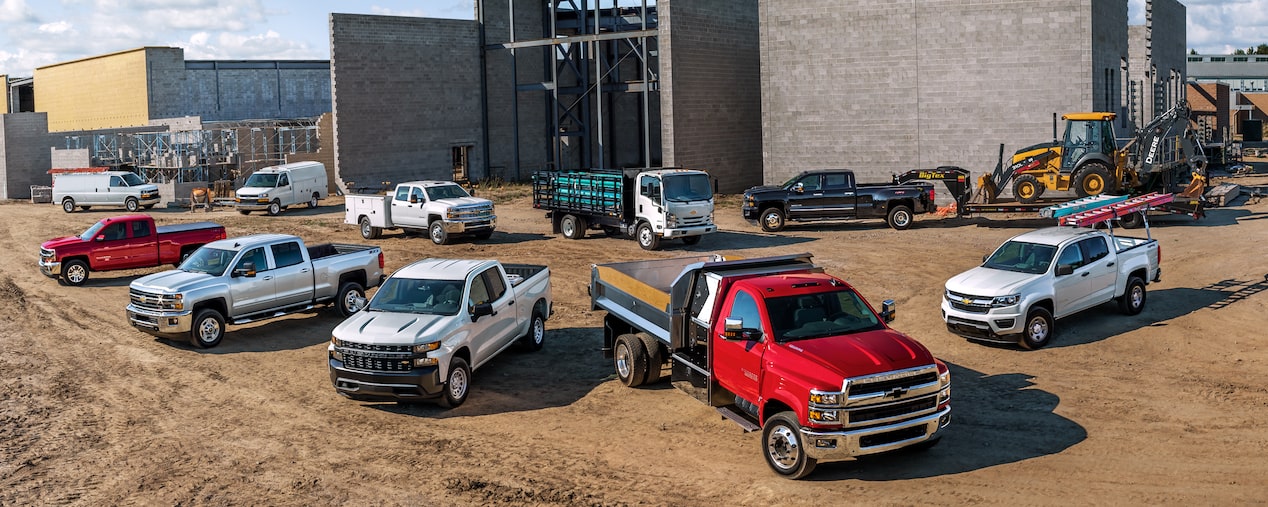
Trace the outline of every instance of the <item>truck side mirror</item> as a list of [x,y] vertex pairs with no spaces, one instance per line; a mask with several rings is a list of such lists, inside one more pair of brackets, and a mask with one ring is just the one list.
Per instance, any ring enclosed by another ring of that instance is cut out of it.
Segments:
[[471,318],[472,322],[476,322],[481,316],[496,315],[491,304],[489,303],[481,303],[473,306],[471,313]]
[[97,235],[94,239],[99,242],[100,242],[105,240],[105,236],[103,235]]
[[741,340],[750,341],[755,341],[760,339],[762,335],[760,330],[753,328],[743,328],[743,319],[733,318],[726,318],[724,321],[724,327],[723,338],[729,341],[737,341]]
[[1056,276],[1063,276],[1072,274],[1074,271],[1074,266],[1069,264],[1061,264],[1056,267]]
[[896,316],[896,304],[894,300],[890,299],[887,299],[882,302],[882,309],[880,313],[881,318],[887,323],[892,322]]
[[253,262],[246,262],[240,268],[234,269],[231,273],[231,277],[255,277],[256,273],[256,268]]
[[800,194],[804,192],[804,185],[800,182],[796,184],[792,187],[793,191]]
[[411,204],[416,203],[418,203],[418,197],[415,195],[410,195],[409,200],[409,201]]

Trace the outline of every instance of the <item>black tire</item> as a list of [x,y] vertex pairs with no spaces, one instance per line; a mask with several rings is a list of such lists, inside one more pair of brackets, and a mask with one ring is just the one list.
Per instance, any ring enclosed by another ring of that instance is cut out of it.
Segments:
[[790,411],[784,411],[771,416],[763,425],[762,438],[763,454],[768,464],[777,474],[792,479],[800,479],[810,474],[817,465],[817,461],[807,456],[795,413]]
[[339,286],[334,305],[342,317],[347,317],[357,313],[360,309],[354,302],[354,298],[365,298],[365,291],[361,284],[354,282],[345,282]]
[[67,197],[62,200],[62,207],[64,212],[69,213],[73,213],[75,208],[75,204],[73,198]]
[[657,338],[640,332],[638,336],[643,343],[644,347],[647,352],[648,359],[647,364],[647,372],[643,384],[648,385],[657,383],[662,379],[662,375],[664,363],[664,356],[660,342]]
[[88,264],[84,261],[79,259],[73,259],[63,264],[61,268],[61,273],[63,281],[68,285],[75,286],[82,286],[88,280],[90,271]]
[[276,216],[281,212],[282,208],[279,200],[275,200],[270,203],[267,209],[267,214],[270,216]]
[[244,215],[248,215],[250,214],[250,210],[238,210],[240,214]]
[[1110,171],[1102,162],[1088,162],[1075,176],[1074,187],[1077,197],[1085,197],[1099,195],[1106,192],[1113,191],[1115,186],[1113,181],[1110,178]]
[[495,230],[486,230],[488,231],[483,231],[475,234],[475,238],[479,240],[488,240],[493,234]]
[[139,202],[136,198],[129,197],[125,199],[125,209],[129,212],[136,212],[140,209]]
[[1014,180],[1013,191],[1014,196],[1020,203],[1029,204],[1036,202],[1042,195],[1045,189],[1034,175],[1026,174],[1018,177]]
[[1145,220],[1141,212],[1133,212],[1119,218],[1119,222],[1122,227],[1129,229],[1134,229],[1143,227]]
[[1051,313],[1046,309],[1039,306],[1030,310],[1027,314],[1026,321],[1018,344],[1029,350],[1035,350],[1046,346],[1051,339],[1054,329],[1054,323]]
[[1145,305],[1147,297],[1147,293],[1144,281],[1138,277],[1132,276],[1128,281],[1124,294],[1118,298],[1118,303],[1121,313],[1128,315],[1136,315],[1142,312]]
[[887,222],[890,227],[896,230],[905,230],[910,228],[914,220],[914,217],[910,208],[904,205],[898,205],[891,208],[887,216]]
[[381,236],[382,230],[381,228],[372,226],[369,217],[362,217],[359,222],[359,227],[361,235],[363,238],[368,240],[377,239]]
[[318,193],[313,193],[308,203],[308,208],[313,209],[318,208],[319,204],[319,197]]
[[445,408],[456,408],[464,403],[469,394],[471,375],[470,369],[466,361],[460,357],[454,357],[451,362],[443,389],[443,395],[439,403]]
[[196,311],[190,333],[189,340],[192,345],[198,348],[211,348],[217,346],[223,338],[225,331],[225,320],[218,310],[208,308]]
[[659,249],[660,245],[660,238],[651,227],[650,223],[644,222],[638,226],[636,233],[636,239],[643,250],[653,251]]
[[703,236],[701,235],[696,235],[694,236],[686,236],[682,238],[683,243],[689,246],[699,244]]
[[614,365],[618,379],[623,384],[629,387],[638,387],[646,380],[648,358],[646,349],[642,341],[638,336],[631,334],[618,335],[613,355]]
[[428,231],[429,236],[433,243],[439,245],[443,245],[447,244],[449,240],[448,235],[444,228],[442,221],[438,220],[434,220],[429,224]]
[[560,229],[565,238],[575,240],[585,238],[587,225],[585,219],[569,214],[561,218],[560,225]]
[[763,230],[769,232],[779,232],[785,227],[785,217],[784,213],[781,209],[774,207],[763,210],[759,216],[759,222]]
[[519,345],[520,349],[526,352],[535,352],[541,350],[544,344],[545,329],[544,318],[537,310],[534,310],[528,331],[519,340]]

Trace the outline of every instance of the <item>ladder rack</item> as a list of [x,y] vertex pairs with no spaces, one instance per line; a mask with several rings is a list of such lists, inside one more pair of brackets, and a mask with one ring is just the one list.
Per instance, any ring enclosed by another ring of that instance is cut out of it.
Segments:
[[1136,212],[1143,212],[1149,209],[1173,201],[1173,194],[1150,193],[1066,216],[1059,219],[1060,225],[1070,225],[1080,227],[1085,227],[1117,218]]
[[1119,196],[1102,194],[1076,199],[1068,202],[1042,208],[1039,212],[1040,216],[1044,218],[1058,218],[1127,200],[1130,197],[1125,195]]

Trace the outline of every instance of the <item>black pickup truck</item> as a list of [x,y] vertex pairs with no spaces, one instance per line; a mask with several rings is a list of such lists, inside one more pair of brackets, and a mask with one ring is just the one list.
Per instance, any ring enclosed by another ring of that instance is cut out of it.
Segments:
[[848,170],[820,170],[803,172],[779,186],[762,186],[750,188],[744,192],[742,211],[745,219],[758,222],[764,231],[774,232],[782,230],[787,221],[845,220],[871,218],[883,218],[893,229],[904,230],[911,226],[915,213],[927,213],[936,211],[934,186],[930,182],[856,184],[853,172]]

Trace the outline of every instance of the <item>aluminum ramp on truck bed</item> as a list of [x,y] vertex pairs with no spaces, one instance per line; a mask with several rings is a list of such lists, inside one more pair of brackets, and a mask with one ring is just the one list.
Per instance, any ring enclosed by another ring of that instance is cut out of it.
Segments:
[[1102,194],[1076,199],[1068,202],[1050,206],[1040,209],[1039,215],[1044,218],[1060,218],[1069,215],[1101,207],[1123,201],[1130,198],[1126,195],[1118,196]]
[[1059,225],[1070,225],[1078,227],[1085,227],[1122,217],[1131,213],[1144,212],[1172,201],[1174,197],[1172,194],[1151,193],[1105,205],[1059,218]]

